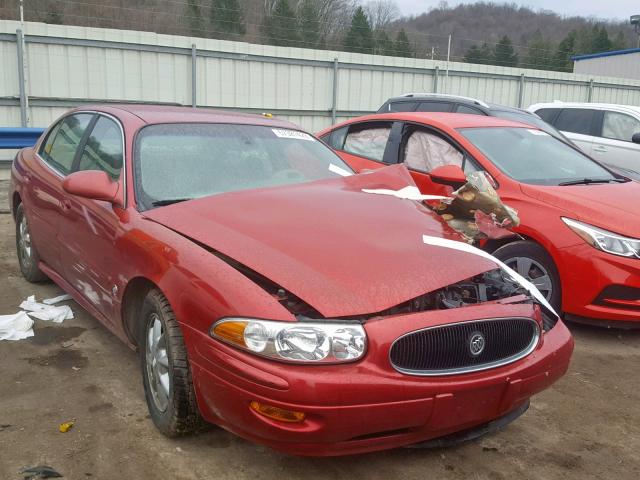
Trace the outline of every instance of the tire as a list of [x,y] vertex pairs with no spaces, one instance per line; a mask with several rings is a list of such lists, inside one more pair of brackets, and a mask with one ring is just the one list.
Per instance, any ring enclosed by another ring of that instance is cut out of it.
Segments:
[[174,314],[167,300],[161,292],[152,288],[146,295],[142,305],[139,340],[139,348],[145,396],[151,418],[160,432],[169,437],[176,437],[192,433],[201,429],[204,424],[197,407],[190,367],[182,333]]
[[24,278],[31,283],[40,283],[48,280],[48,278],[39,268],[40,257],[32,242],[32,237],[29,229],[29,225],[26,217],[23,204],[20,204],[17,208],[15,217],[16,223],[16,252],[21,272]]
[[536,243],[531,241],[518,241],[503,246],[494,251],[493,255],[515,270],[538,287],[541,292],[554,309],[559,313],[561,309],[561,286],[560,277],[556,266],[553,260],[543,247]]

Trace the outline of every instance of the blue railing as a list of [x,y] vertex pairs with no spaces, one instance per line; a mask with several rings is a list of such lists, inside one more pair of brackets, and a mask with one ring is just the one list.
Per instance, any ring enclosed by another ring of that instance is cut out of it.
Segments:
[[35,145],[35,144],[44,131],[44,128],[28,128],[0,127],[0,149],[18,149]]

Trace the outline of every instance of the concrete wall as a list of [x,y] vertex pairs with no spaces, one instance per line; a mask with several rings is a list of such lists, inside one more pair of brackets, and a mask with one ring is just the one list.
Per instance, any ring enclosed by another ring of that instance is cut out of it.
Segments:
[[[532,103],[555,100],[608,102],[640,105],[640,81],[634,81],[574,74],[450,62],[448,74],[446,62],[261,45],[133,31],[54,25],[27,22],[23,28],[25,43],[24,61],[25,87],[20,90],[17,31],[20,22],[1,20],[0,29],[0,126],[21,126],[23,114],[28,126],[45,126],[70,107],[89,102],[160,102],[234,109],[257,112],[269,112],[294,122],[313,132],[341,120],[376,110],[389,97],[408,92],[438,92],[476,97],[485,101],[525,107]],[[21,99],[29,102],[29,107],[21,110]]]

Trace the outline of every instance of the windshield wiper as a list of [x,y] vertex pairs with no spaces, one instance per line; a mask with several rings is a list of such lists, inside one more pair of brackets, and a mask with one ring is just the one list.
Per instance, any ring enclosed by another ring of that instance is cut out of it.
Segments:
[[158,200],[151,203],[155,207],[160,206],[164,206],[182,202],[187,201],[193,199],[191,198],[178,198],[174,199],[168,199]]
[[560,184],[557,185],[561,186],[582,185],[602,183],[608,183],[612,182],[619,183],[623,183],[627,180],[620,178],[597,179],[587,178],[579,179],[558,183]]

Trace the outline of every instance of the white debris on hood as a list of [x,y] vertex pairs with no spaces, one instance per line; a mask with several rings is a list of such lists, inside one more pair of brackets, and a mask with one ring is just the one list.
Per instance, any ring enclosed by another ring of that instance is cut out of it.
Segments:
[[[31,295],[24,301],[20,305],[21,308],[27,312],[29,316],[45,321],[51,321],[55,323],[61,323],[65,320],[74,318],[73,312],[70,307],[66,305],[60,306],[55,306],[44,303],[40,303],[35,300],[35,296]],[[49,301],[56,300],[55,299],[49,299]]]
[[15,341],[34,336],[33,325],[33,320],[23,311],[22,311],[12,315],[0,315],[0,340],[8,340]]
[[450,197],[433,195],[422,195],[417,186],[407,186],[399,190],[381,189],[362,189],[363,192],[373,194],[388,195],[403,199],[419,201],[430,200],[450,200]]
[[539,302],[557,317],[559,316],[534,284],[533,284],[495,257],[488,253],[464,242],[426,235],[423,235],[423,241],[425,244],[453,249],[477,255],[489,260],[501,267],[504,271],[523,287]]

